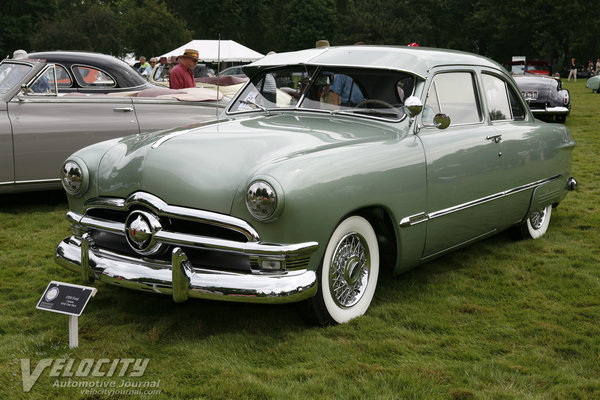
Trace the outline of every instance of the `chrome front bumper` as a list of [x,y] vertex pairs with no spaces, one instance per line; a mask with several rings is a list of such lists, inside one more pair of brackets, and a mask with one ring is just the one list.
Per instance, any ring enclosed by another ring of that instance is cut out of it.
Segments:
[[317,277],[314,271],[305,269],[289,271],[246,273],[239,273],[193,268],[187,257],[180,247],[175,247],[171,254],[171,262],[148,261],[143,258],[130,257],[104,250],[96,249],[88,235],[84,235],[84,240],[73,236],[65,239],[57,246],[55,255],[57,264],[79,273],[86,281],[95,279],[136,290],[172,295],[176,302],[185,301],[188,297],[218,300],[259,303],[285,303],[301,301],[315,295],[317,288]]

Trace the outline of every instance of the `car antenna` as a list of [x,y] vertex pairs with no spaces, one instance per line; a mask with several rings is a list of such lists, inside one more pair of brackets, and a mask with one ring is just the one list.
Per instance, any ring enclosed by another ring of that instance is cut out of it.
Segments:
[[[220,64],[221,60],[220,56],[220,52],[221,36],[219,32],[218,37],[218,52],[217,73],[217,95],[216,93],[217,98],[217,102],[219,101],[220,87]],[[219,120],[219,116],[220,112],[219,111],[219,107],[216,107],[217,118],[217,122]]]

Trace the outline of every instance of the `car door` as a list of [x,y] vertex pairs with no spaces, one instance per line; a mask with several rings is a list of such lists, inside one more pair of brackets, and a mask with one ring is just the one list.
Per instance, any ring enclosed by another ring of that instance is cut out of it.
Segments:
[[520,94],[512,84],[504,77],[490,70],[481,74],[483,93],[486,102],[488,117],[496,133],[496,137],[500,148],[504,170],[502,178],[505,196],[502,200],[502,207],[504,215],[502,227],[508,227],[520,221],[524,218],[529,206],[533,185],[536,181],[549,177],[540,172],[541,163],[536,161],[547,157],[545,145],[546,139],[539,136],[546,135],[545,130],[531,119],[527,119],[527,113]]
[[[53,66],[45,70],[29,87],[34,93],[25,94],[19,93],[8,102],[8,115],[12,125],[14,154],[15,182],[19,184],[41,183],[58,180],[60,167],[65,159],[76,150],[100,141],[130,134],[139,133],[139,127],[131,99],[127,97],[116,97],[105,95],[87,95],[74,93],[57,95],[56,85],[57,81]],[[49,89],[42,92],[36,92],[36,83],[45,78],[49,83]]]
[[0,102],[0,192],[12,191],[12,187],[14,180],[14,169],[13,158],[12,139],[10,122],[6,112],[6,102]]
[[[428,89],[421,120],[422,127],[418,134],[423,144],[426,158],[427,178],[427,232],[423,258],[428,258],[495,232],[502,217],[502,212],[499,193],[503,191],[502,164],[496,130],[485,119],[475,71],[465,70],[441,71],[434,75]],[[446,129],[439,129],[434,126],[434,114],[445,114],[450,117],[451,123]]]

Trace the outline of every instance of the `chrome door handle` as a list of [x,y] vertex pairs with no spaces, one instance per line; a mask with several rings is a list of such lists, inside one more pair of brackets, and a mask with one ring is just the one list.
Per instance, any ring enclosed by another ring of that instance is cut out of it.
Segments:
[[503,135],[499,134],[496,134],[498,135],[492,135],[486,136],[486,140],[492,140],[496,143],[498,143],[502,140],[501,136]]
[[127,107],[123,107],[125,108],[114,108],[113,110],[116,112],[132,112],[134,111],[133,108]]

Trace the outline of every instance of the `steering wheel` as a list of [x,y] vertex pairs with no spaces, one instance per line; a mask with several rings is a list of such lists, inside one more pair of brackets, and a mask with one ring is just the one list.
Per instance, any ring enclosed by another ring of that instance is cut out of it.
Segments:
[[382,106],[385,108],[395,109],[397,108],[392,105],[382,100],[376,99],[365,99],[356,105],[355,108],[366,108],[370,104]]

